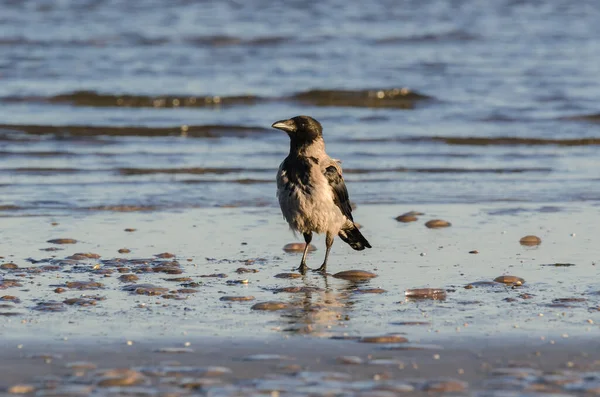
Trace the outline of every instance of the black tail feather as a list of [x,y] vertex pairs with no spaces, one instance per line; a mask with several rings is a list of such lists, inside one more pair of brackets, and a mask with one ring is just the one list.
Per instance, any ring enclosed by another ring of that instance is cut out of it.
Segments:
[[350,228],[342,229],[338,234],[341,239],[348,244],[355,250],[363,250],[366,248],[371,248],[371,245],[361,233],[357,227],[353,223]]

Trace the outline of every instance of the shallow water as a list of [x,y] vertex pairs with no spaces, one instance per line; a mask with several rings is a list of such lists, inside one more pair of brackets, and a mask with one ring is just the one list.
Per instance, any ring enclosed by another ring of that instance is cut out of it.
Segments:
[[365,6],[332,0],[311,4],[299,2],[152,2],[135,3],[120,0],[93,2],[1,2],[0,80],[0,214],[7,216],[27,214],[62,214],[74,211],[153,210],[233,205],[275,207],[273,174],[287,151],[287,137],[268,126],[275,120],[308,113],[323,122],[330,155],[343,160],[352,199],[359,203],[382,203],[597,202],[600,198],[597,168],[600,144],[598,66],[600,62],[598,35],[599,6],[593,1],[577,2],[497,1],[484,7],[472,0],[395,3],[380,0]]
[[[419,221],[403,224],[393,218],[408,209],[402,206],[361,206],[355,213],[374,249],[356,252],[337,241],[333,249],[327,278],[313,273],[290,279],[278,274],[295,272],[301,254],[283,252],[284,245],[295,240],[275,209],[197,209],[179,213],[82,214],[70,217],[5,217],[6,227],[0,233],[3,242],[0,263],[15,263],[18,269],[2,269],[2,296],[15,296],[3,299],[1,337],[17,342],[39,337],[42,329],[46,338],[86,338],[113,340],[215,336],[241,338],[250,335],[273,338],[303,335],[324,338],[368,337],[399,333],[415,345],[464,341],[483,336],[547,341],[596,335],[600,321],[600,296],[596,280],[598,259],[593,226],[587,221],[598,216],[598,208],[578,205],[555,207],[548,206],[491,204],[486,206],[448,205],[422,206]],[[404,291],[417,288],[439,288],[447,293],[433,300],[406,298]],[[360,270],[374,273],[378,277],[348,280],[334,277],[339,271]],[[309,267],[317,268],[325,251],[321,237],[314,240],[317,250],[309,254]],[[432,230],[424,226],[427,219],[447,219],[453,226]],[[527,233],[541,237],[541,244],[530,248],[518,242]],[[277,311],[252,310],[254,304],[273,301],[280,302]],[[495,278],[507,275],[519,277],[525,281],[517,284],[492,283]],[[45,241],[60,238],[76,239],[76,244],[52,244]],[[222,297],[246,297],[243,301],[228,301]],[[393,342],[391,347],[403,349],[407,346]],[[75,253],[92,253],[90,259]],[[130,249],[131,253],[117,253],[122,248]],[[60,251],[45,251],[52,246]]]

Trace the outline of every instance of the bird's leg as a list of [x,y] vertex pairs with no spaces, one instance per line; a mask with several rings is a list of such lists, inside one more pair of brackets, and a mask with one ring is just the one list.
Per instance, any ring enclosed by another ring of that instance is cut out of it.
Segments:
[[326,273],[326,268],[329,255],[334,239],[334,235],[332,233],[328,232],[327,232],[326,237],[326,251],[324,261],[320,268],[315,271],[317,271],[322,273]]
[[305,274],[308,268],[307,264],[306,263],[306,258],[310,243],[312,239],[312,232],[308,232],[310,233],[303,233],[303,234],[305,241],[305,247],[301,261],[300,267],[298,269],[301,274]]

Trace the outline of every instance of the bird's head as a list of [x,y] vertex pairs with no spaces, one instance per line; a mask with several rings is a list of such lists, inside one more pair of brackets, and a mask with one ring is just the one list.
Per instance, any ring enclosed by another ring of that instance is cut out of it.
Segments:
[[290,119],[278,121],[272,124],[272,127],[286,132],[293,141],[308,143],[316,140],[322,136],[322,126],[318,121],[308,116],[297,116]]

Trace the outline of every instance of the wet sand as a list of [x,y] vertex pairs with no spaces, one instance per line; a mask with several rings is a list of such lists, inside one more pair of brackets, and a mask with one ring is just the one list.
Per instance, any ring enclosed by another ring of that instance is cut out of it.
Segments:
[[418,350],[384,350],[378,345],[306,338],[283,339],[278,337],[255,339],[210,337],[192,341],[182,338],[177,340],[151,339],[129,345],[123,342],[105,342],[85,339],[3,346],[0,364],[0,385],[9,390],[20,385],[42,395],[185,395],[192,393],[215,395],[328,395],[387,396],[402,394],[456,392],[462,395],[477,395],[485,390],[488,395],[533,395],[537,392],[582,395],[597,394],[600,386],[600,341],[591,338],[565,341],[555,343],[517,339],[474,339],[469,344],[444,341],[441,346]]
[[[588,220],[597,218],[600,207],[588,205],[425,205],[415,209],[403,206],[359,205],[355,216],[374,248],[368,252],[355,252],[336,240],[327,277],[311,273],[301,277],[295,273],[301,254],[282,250],[286,244],[297,241],[274,208],[216,208],[154,213],[74,214],[67,216],[4,217],[2,221],[0,255],[1,337],[5,341],[0,360],[2,387],[22,382],[39,385],[38,375],[60,374],[60,382],[73,382],[65,363],[82,360],[94,362],[98,368],[141,367],[171,360],[195,366],[222,365],[233,371],[224,375],[227,384],[240,385],[241,379],[267,377],[274,371],[292,372],[280,382],[326,382],[302,371],[332,371],[350,373],[352,380],[407,379],[414,390],[427,390],[432,379],[444,376],[467,382],[468,390],[490,389],[498,378],[489,371],[525,361],[527,367],[548,371],[559,369],[577,370],[580,384],[584,373],[595,370],[600,300],[598,290],[594,225]],[[322,238],[316,238],[308,263],[316,269],[324,252]],[[537,372],[527,377],[517,374],[521,389],[549,381]],[[294,360],[241,361],[251,354],[277,354],[291,356]],[[407,290],[434,288],[437,292],[422,299],[404,296]],[[167,381],[144,374],[140,384],[156,386]],[[379,385],[354,385],[344,392],[359,394]],[[411,214],[411,222],[399,222],[395,218],[411,209],[425,214]],[[209,395],[236,395],[235,385]],[[89,369],[79,381],[90,384],[96,382]],[[180,353],[155,352],[162,347],[183,349]],[[58,358],[27,358],[41,353],[62,356]],[[523,245],[520,239],[531,234],[541,239],[525,239],[535,245]],[[337,363],[338,356],[358,356],[342,360],[356,365]],[[177,377],[203,377],[198,371]],[[276,369],[281,362],[300,366]],[[572,392],[561,385],[551,390]],[[341,386],[327,383],[325,389]],[[517,381],[502,378],[508,385]]]

